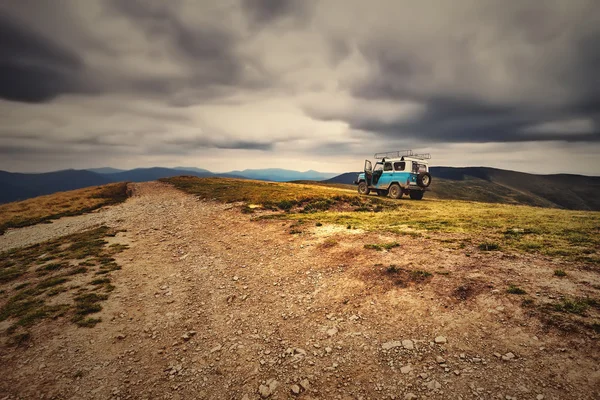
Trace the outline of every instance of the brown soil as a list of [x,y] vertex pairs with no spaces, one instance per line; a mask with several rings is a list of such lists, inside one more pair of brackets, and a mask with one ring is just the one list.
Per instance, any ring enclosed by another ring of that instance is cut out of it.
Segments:
[[[270,398],[373,399],[379,398],[480,399],[595,399],[600,398],[600,350],[597,333],[584,327],[569,331],[547,324],[552,315],[542,313],[540,305],[562,294],[599,296],[600,279],[595,271],[569,270],[568,278],[554,278],[553,270],[564,267],[557,261],[539,257],[478,252],[447,248],[437,240],[353,231],[332,226],[300,226],[301,234],[290,234],[291,222],[255,220],[236,206],[197,200],[162,183],[134,184],[134,196],[124,203],[94,214],[62,219],[51,224],[26,228],[28,244],[64,232],[52,227],[97,221],[125,231],[112,240],[130,247],[115,257],[122,269],[111,274],[115,288],[99,314],[103,321],[93,328],[79,328],[66,320],[46,320],[31,328],[32,340],[28,347],[10,347],[3,338],[0,359],[1,370],[0,393],[8,398],[139,399],[245,399]],[[511,283],[523,288],[534,301],[533,307],[523,307],[523,296],[505,293]],[[381,243],[399,241],[400,247],[381,252],[364,249],[364,243]],[[10,239],[13,246],[20,230],[0,238],[0,242]]]

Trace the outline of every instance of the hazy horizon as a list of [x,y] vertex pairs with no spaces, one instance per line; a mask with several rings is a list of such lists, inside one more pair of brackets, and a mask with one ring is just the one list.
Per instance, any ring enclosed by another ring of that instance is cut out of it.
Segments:
[[58,7],[52,2],[25,0],[0,4],[0,117],[0,170],[28,172],[109,167],[127,169],[160,166],[195,166],[215,172],[270,168],[339,173],[358,170],[376,152],[409,148],[432,154],[431,166],[482,166],[541,174],[568,173],[600,176],[600,17],[594,0],[505,2],[500,0],[439,2],[332,0],[236,0],[210,1],[66,0]]

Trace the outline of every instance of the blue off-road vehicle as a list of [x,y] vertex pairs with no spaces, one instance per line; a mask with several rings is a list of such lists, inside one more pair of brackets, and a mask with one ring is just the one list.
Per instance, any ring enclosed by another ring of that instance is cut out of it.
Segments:
[[374,169],[370,160],[365,160],[364,172],[358,175],[357,179],[354,183],[358,185],[358,192],[363,195],[368,195],[371,191],[375,191],[379,196],[389,196],[395,199],[401,198],[404,194],[408,194],[411,199],[421,200],[431,184],[431,176],[429,172],[428,160],[431,158],[430,154],[415,154],[411,149],[391,152],[381,153],[376,153],[374,157],[377,159]]

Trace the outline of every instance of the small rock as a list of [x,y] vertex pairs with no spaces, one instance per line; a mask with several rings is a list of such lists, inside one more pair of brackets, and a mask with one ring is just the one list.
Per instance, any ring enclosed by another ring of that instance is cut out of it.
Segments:
[[121,333],[119,334],[115,337],[119,340],[122,340],[126,338],[126,335],[125,335]]
[[260,385],[259,388],[259,393],[262,398],[266,398],[270,396],[271,394],[271,392],[268,386],[264,385]]
[[445,363],[445,359],[443,357],[439,356],[436,357],[436,362],[439,364],[441,364]]
[[331,337],[338,333],[338,329],[335,327],[332,328],[328,330],[327,329],[327,334],[330,338]]
[[507,361],[509,361],[515,358],[515,355],[511,352],[509,352],[502,356],[502,360]]
[[221,350],[222,349],[222,345],[220,344],[218,344],[210,350],[210,353],[214,353]]
[[434,342],[437,344],[443,344],[447,343],[447,339],[443,336],[437,336],[436,338],[435,336]]
[[300,386],[301,386],[303,390],[308,391],[310,387],[310,383],[309,383],[308,379],[304,379],[300,381]]
[[417,395],[416,395],[413,393],[407,393],[404,397],[405,400],[410,400],[417,399]]
[[412,340],[403,340],[402,343],[402,345],[405,349],[410,350],[414,349],[414,345]]
[[434,380],[433,380],[429,382],[428,382],[426,386],[430,390],[440,389],[441,388],[441,384],[438,382]]
[[332,348],[330,347],[326,347],[325,350],[327,354],[331,353],[332,352]]
[[233,281],[238,281],[239,277],[238,279],[238,276],[234,276],[233,279]]
[[296,395],[300,394],[300,390],[301,390],[299,386],[295,384],[293,385],[292,385],[290,389],[292,393]]
[[496,352],[497,353],[493,353],[494,356],[498,358],[501,358],[501,354]]
[[411,365],[407,365],[402,367],[401,366],[400,370],[402,374],[408,374],[413,369]]
[[427,379],[429,375],[426,373],[423,373],[419,374],[419,378],[420,377],[423,379]]
[[542,394],[539,394],[536,396],[536,400],[542,400],[546,397]]
[[190,340],[190,336],[186,333],[184,333],[181,337],[184,341],[188,341]]
[[389,350],[396,347],[400,347],[402,346],[402,342],[398,341],[391,341],[382,344],[382,349],[385,350]]

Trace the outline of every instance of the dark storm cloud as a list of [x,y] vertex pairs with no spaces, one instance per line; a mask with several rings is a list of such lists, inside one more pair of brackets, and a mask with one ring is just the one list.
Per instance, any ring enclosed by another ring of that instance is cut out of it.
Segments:
[[165,143],[170,145],[174,145],[178,146],[180,152],[188,152],[193,149],[203,148],[222,149],[260,150],[272,150],[274,143],[267,141],[256,141],[221,139],[203,138],[193,139],[194,140],[184,139],[167,140]]
[[50,100],[61,94],[88,91],[90,86],[82,81],[83,63],[77,54],[55,43],[50,39],[36,32],[24,24],[4,13],[0,12],[0,98],[14,101],[31,102],[42,102]]
[[[167,79],[139,80],[136,85],[140,90],[168,94],[173,94],[188,88],[196,89],[195,93],[200,98],[216,96],[225,92],[224,86],[243,86],[243,60],[234,52],[240,38],[231,31],[221,27],[185,23],[177,12],[177,8],[171,3],[158,1],[114,0],[111,3],[117,15],[126,17],[133,23],[135,27],[143,31],[150,42],[168,41],[167,49],[169,56],[179,63],[190,67],[190,75],[179,79]],[[178,100],[173,100],[172,104],[178,104]],[[219,89],[214,88],[221,85]]]
[[[428,38],[424,47],[417,34],[414,44],[399,37],[377,34],[358,41],[349,36],[348,42],[354,41],[359,53],[363,55],[369,66],[367,77],[346,83],[348,89],[355,98],[393,103],[410,101],[422,104],[426,111],[410,120],[401,115],[395,120],[379,120],[354,112],[341,115],[308,107],[309,115],[326,120],[338,119],[349,123],[351,127],[377,133],[389,138],[414,137],[425,141],[446,142],[483,142],[560,140],[571,141],[600,141],[600,25],[594,23],[592,18],[579,20],[575,23],[561,20],[558,11],[533,2],[507,12],[508,18],[497,17],[490,20],[496,40],[483,49],[477,42],[477,34],[488,34],[483,18],[476,32],[468,32],[458,25],[450,28],[454,31]],[[495,57],[494,67],[505,74],[506,86],[492,80],[498,76],[478,63],[481,53]],[[562,122],[587,119],[589,123],[572,126],[567,130]],[[442,71],[442,81],[435,81]],[[520,48],[529,48],[523,53]]]
[[258,25],[266,24],[276,20],[282,17],[291,17],[299,20],[307,17],[309,13],[309,0],[242,0],[243,9],[251,22]]
[[596,123],[595,130],[591,132],[586,128],[579,131],[575,128],[567,132],[549,128],[542,132],[530,131],[535,126],[561,117],[565,119],[572,119],[580,113],[572,113],[561,110],[532,110],[522,109],[517,106],[507,106],[487,105],[478,101],[471,101],[460,98],[429,98],[424,101],[426,105],[426,110],[424,114],[414,120],[389,122],[377,121],[366,121],[350,118],[350,122],[353,128],[376,132],[391,138],[414,137],[427,142],[470,142],[474,143],[493,142],[509,142],[555,140],[576,141],[600,141],[600,130]]

